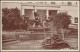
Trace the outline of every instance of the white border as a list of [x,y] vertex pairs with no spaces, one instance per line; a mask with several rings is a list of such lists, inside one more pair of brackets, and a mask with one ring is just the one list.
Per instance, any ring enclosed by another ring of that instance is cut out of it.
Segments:
[[[78,50],[2,50],[2,25],[1,28],[1,51],[79,51],[79,13],[78,15]],[[2,2],[53,2],[51,1],[1,1],[1,10],[2,8]],[[76,2],[74,1],[62,1],[65,2]],[[53,1],[56,2],[63,2],[61,1]],[[1,11],[1,18],[2,16],[2,9]],[[2,17],[1,19],[1,25],[2,23]],[[78,8],[78,14],[79,12],[79,7]],[[79,1],[75,1],[78,2],[79,3]],[[79,6],[79,4],[77,5]]]

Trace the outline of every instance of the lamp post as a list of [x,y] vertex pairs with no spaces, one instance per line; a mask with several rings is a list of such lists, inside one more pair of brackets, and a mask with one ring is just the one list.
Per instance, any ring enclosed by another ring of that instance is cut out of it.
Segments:
[[44,35],[44,41],[46,38],[46,29],[45,31],[46,25],[45,26],[46,21],[46,17],[44,20],[43,18],[43,23]]

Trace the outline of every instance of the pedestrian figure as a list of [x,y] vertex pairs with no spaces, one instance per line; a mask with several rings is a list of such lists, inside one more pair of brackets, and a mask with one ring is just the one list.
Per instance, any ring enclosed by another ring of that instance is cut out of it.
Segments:
[[43,22],[43,27],[46,28],[48,28],[46,26],[47,22],[46,21],[46,17],[44,17]]
[[35,18],[35,27],[38,28],[39,23],[39,19],[37,18]]
[[24,29],[27,30],[28,30],[29,22],[29,16],[28,18],[25,14],[24,16]]
[[38,13],[36,12],[34,12],[35,20],[35,27],[37,28],[41,26]]

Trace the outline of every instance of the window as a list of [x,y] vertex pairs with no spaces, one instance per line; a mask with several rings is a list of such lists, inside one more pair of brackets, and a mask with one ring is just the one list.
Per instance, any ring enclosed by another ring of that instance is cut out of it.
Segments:
[[77,6],[77,1],[76,4]]
[[55,4],[55,2],[51,2],[51,4]]
[[57,10],[49,10],[49,17],[52,17],[56,15],[57,14]]
[[76,16],[74,20],[76,24],[77,22],[78,24],[78,18]]
[[64,2],[61,3],[64,4]]
[[68,2],[68,5],[72,5],[72,3],[70,2]]

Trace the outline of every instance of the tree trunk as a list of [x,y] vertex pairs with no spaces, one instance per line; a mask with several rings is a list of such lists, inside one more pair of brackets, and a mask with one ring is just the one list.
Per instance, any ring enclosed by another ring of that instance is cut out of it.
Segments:
[[44,29],[44,41],[46,39],[46,35],[45,28]]
[[62,26],[61,28],[62,35],[63,41],[64,39],[64,32]]

